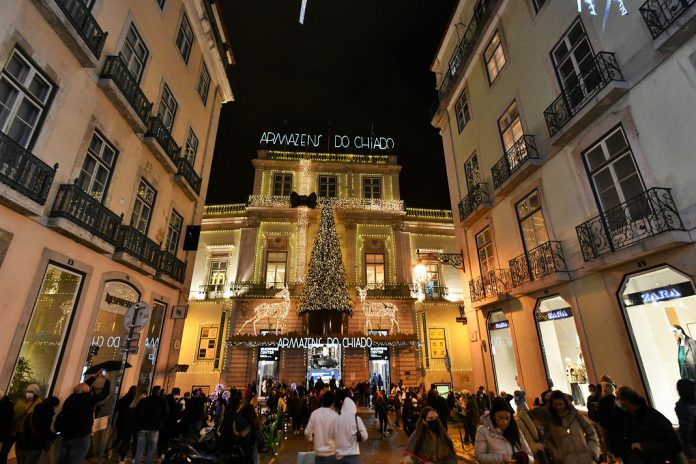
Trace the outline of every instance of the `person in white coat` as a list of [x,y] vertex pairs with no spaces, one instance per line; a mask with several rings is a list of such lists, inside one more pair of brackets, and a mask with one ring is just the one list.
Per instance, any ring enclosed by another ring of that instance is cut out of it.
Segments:
[[357,408],[352,398],[346,397],[343,402],[340,415],[335,419],[329,429],[329,437],[334,440],[336,449],[336,462],[344,464],[358,464],[360,452],[359,446],[357,438],[359,433],[362,441],[367,440],[368,433],[362,419],[357,414]]
[[313,411],[304,432],[306,437],[313,442],[316,457],[315,464],[330,464],[336,462],[336,446],[334,440],[329,434],[329,430],[338,415],[333,408],[335,397],[334,392],[327,391],[322,394],[321,401],[321,407]]
[[520,432],[510,411],[509,403],[504,398],[497,398],[492,401],[490,412],[481,418],[482,425],[477,430],[475,442],[475,456],[480,464],[520,464],[535,462],[530,449],[524,437]]

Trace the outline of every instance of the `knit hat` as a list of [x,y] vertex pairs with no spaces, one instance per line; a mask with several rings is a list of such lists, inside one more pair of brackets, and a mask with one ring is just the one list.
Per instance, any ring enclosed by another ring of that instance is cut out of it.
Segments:
[[38,398],[40,395],[40,387],[36,384],[31,384],[27,386],[26,391],[26,392],[30,392],[35,394]]

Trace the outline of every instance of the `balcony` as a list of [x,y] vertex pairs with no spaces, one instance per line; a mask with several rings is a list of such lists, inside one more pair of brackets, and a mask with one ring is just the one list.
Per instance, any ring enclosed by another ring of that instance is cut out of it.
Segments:
[[551,139],[551,144],[555,146],[563,145],[594,121],[599,114],[605,110],[628,91],[628,87],[624,80],[623,76],[613,53],[605,52],[599,52],[583,75],[578,76],[576,83],[564,89],[559,97],[543,112]]
[[696,8],[691,8],[696,4],[696,0],[647,0],[639,9],[644,21],[654,40],[655,48],[671,52],[681,45],[696,32]]
[[200,176],[198,176],[190,162],[185,157],[181,157],[177,161],[178,168],[175,179],[182,187],[191,200],[195,201],[200,193],[202,180]]
[[113,253],[119,226],[121,222],[121,217],[111,211],[99,201],[75,184],[62,184],[59,188],[48,222],[49,226],[64,234],[69,236],[90,247],[109,254]]
[[139,231],[132,226],[122,225],[118,230],[116,242],[116,247],[113,259],[134,269],[147,275],[154,275],[158,267],[161,250],[160,245],[155,242]]
[[220,299],[225,298],[225,294],[227,293],[229,288],[227,284],[208,284],[199,286],[199,292],[198,290],[199,299]]
[[140,88],[138,83],[131,74],[121,57],[117,55],[107,56],[102,72],[100,76],[99,85],[103,87],[106,93],[136,133],[144,133],[148,125],[148,120],[152,105]]
[[496,195],[504,195],[510,191],[516,186],[530,173],[537,169],[540,164],[539,156],[537,150],[534,137],[530,135],[523,135],[491,169],[491,172]]
[[183,284],[186,272],[186,263],[180,260],[174,255],[166,251],[161,251],[158,262],[157,271],[157,277],[166,282],[172,279],[177,283]]
[[460,201],[459,208],[460,223],[463,224],[471,222],[477,218],[490,207],[491,203],[487,190],[487,183],[479,183],[469,189],[469,194]]
[[101,28],[82,0],[35,0],[34,2],[43,16],[54,29],[65,44],[73,53],[82,66],[89,67],[96,67],[98,63],[107,35]]
[[451,223],[453,220],[452,210],[427,209],[421,208],[410,208],[406,207],[406,220],[416,220],[438,222],[444,222]]
[[443,286],[429,286],[427,283],[424,287],[423,292],[424,299],[427,301],[448,300],[447,295],[448,297],[448,291],[447,287]]
[[508,297],[511,286],[510,270],[498,269],[486,272],[475,279],[469,281],[470,293],[472,302],[476,302],[494,298],[498,300],[504,299]]
[[234,281],[230,283],[231,298],[241,299],[260,298],[274,298],[286,285],[289,290],[292,298],[300,295],[303,285],[302,283],[268,282],[238,281]]
[[160,162],[170,173],[177,173],[181,150],[178,144],[174,141],[170,131],[158,116],[155,116],[150,118],[147,130],[145,134],[145,143],[149,146]]
[[363,287],[367,287],[367,299],[417,299],[418,289],[417,284],[407,283],[385,284],[364,284],[348,283],[348,287],[353,287],[358,286]]
[[533,281],[562,272],[567,272],[566,265],[561,244],[561,242],[553,241],[548,241],[525,253],[509,261],[512,287],[518,287],[524,283]]
[[[667,232],[685,230],[681,217],[668,188],[652,188],[576,227],[577,234],[584,260],[589,261],[606,253],[613,252]],[[672,244],[677,240],[669,240]],[[651,249],[656,247],[647,247]]]
[[58,166],[56,163],[52,168],[13,140],[6,134],[0,131],[0,201],[25,214],[41,215]]

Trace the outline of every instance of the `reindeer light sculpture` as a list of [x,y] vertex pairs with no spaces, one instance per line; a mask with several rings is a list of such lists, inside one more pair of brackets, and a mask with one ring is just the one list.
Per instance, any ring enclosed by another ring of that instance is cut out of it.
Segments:
[[257,322],[267,318],[275,320],[275,330],[282,332],[285,328],[285,320],[289,312],[290,304],[290,293],[286,286],[273,297],[280,298],[284,301],[271,303],[264,303],[254,308],[254,316],[246,321],[243,324],[237,333],[238,336],[247,324],[251,322],[253,325],[253,332],[255,336],[257,334],[256,327]]
[[367,334],[372,328],[372,319],[375,318],[388,317],[391,323],[390,331],[391,333],[395,324],[398,332],[400,330],[396,315],[398,309],[393,303],[379,302],[367,302],[367,287],[364,288],[356,287],[360,298],[361,306],[365,316],[365,333]]

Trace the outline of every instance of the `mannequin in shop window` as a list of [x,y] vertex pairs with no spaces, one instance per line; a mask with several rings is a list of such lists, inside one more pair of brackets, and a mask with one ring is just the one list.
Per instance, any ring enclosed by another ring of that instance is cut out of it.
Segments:
[[674,335],[678,348],[678,362],[681,379],[689,379],[696,380],[696,341],[687,335],[682,327],[678,325],[672,325],[672,334]]
[[584,366],[584,362],[582,360],[582,355],[580,354],[577,364],[573,364],[570,358],[566,358],[566,377],[571,387],[571,393],[573,398],[573,402],[577,405],[585,406],[584,396],[579,385],[587,383],[587,379],[586,370]]

